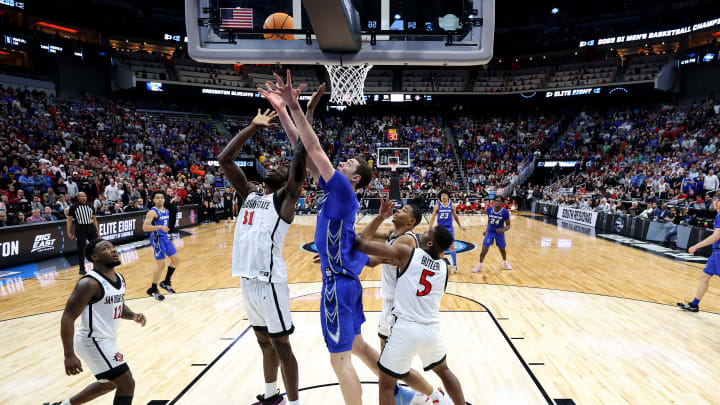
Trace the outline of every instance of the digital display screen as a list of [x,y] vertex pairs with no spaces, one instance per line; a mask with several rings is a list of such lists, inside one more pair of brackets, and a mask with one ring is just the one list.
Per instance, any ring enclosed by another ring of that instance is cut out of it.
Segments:
[[401,30],[425,32],[442,31],[449,31],[456,30],[461,28],[460,21],[466,13],[472,9],[472,4],[463,0],[431,1],[415,1],[395,0],[390,2],[390,10],[391,30]]

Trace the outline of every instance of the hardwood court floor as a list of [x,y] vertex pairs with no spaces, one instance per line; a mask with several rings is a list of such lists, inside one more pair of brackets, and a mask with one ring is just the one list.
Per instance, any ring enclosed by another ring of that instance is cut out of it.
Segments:
[[[509,259],[515,270],[502,271],[497,248],[491,248],[483,273],[470,274],[480,250],[458,254],[460,273],[451,277],[443,307],[442,321],[450,366],[456,370],[471,403],[515,404],[542,403],[545,399],[572,398],[577,404],[685,404],[720,403],[720,394],[713,388],[720,357],[720,299],[716,280],[711,285],[698,314],[682,313],[672,306],[676,301],[692,297],[702,265],[677,261],[519,216],[507,236]],[[122,252],[123,266],[119,268],[128,281],[127,304],[150,320],[144,329],[128,321],[121,325],[119,343],[137,381],[136,403],[177,399],[176,403],[248,403],[263,385],[259,352],[244,316],[238,280],[230,277],[231,223],[197,227],[177,244],[182,260],[173,283],[180,293],[159,303],[143,296],[154,265],[150,248]],[[55,280],[32,279],[0,292],[0,364],[0,404],[35,404],[67,397],[93,380],[88,370],[76,377],[64,376],[59,328],[60,312],[78,277],[77,267],[59,272]],[[300,366],[303,404],[339,403],[340,395],[337,386],[311,387],[335,382],[320,333],[318,318],[319,267],[300,246],[313,240],[314,217],[298,217],[288,233],[283,253],[290,269],[293,319],[297,329],[291,338]],[[461,217],[467,230],[456,229],[456,238],[480,245],[486,221],[484,217]],[[366,290],[364,301],[368,311],[379,310],[377,292],[379,269],[367,269],[362,276]],[[377,313],[368,312],[363,334],[369,342],[376,344]],[[377,385],[365,384],[364,403],[376,403]],[[370,371],[357,363],[362,381],[375,381]],[[92,403],[110,404],[111,396]],[[435,375],[425,374],[435,384]]]

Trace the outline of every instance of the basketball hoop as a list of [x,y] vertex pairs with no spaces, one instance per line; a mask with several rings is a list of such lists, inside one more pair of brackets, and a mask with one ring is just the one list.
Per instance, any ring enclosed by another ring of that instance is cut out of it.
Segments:
[[389,165],[392,172],[396,172],[397,166],[398,168],[398,163],[396,162],[389,162]]
[[351,66],[335,65],[325,65],[330,77],[332,91],[331,95],[330,102],[345,105],[365,105],[364,92],[364,83],[368,73],[373,65],[364,65]]

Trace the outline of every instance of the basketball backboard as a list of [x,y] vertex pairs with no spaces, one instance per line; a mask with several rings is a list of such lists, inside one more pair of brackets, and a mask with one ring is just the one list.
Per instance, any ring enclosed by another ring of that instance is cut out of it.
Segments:
[[[343,7],[354,7],[359,17],[359,32],[362,42],[358,52],[323,52],[301,0],[185,0],[189,55],[195,60],[208,63],[288,64],[357,65],[478,65],[488,63],[492,56],[496,0],[338,0]],[[292,17],[292,31],[288,31],[290,22],[284,25],[276,18],[273,23],[265,24],[267,18],[276,13],[283,13]],[[263,35],[282,34],[291,40],[265,40]],[[267,26],[281,28],[281,32],[268,30]]]
[[396,168],[409,168],[411,163],[410,160],[410,148],[382,148],[378,148],[376,167],[379,168],[385,168],[392,169],[394,165]]

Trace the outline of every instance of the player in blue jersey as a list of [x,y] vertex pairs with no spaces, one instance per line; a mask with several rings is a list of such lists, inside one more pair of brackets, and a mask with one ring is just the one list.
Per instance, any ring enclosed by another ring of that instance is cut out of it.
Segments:
[[[151,199],[153,203],[153,207],[148,211],[143,224],[143,232],[150,232],[150,242],[153,250],[157,265],[153,273],[153,279],[151,287],[145,292],[157,300],[163,300],[164,296],[158,291],[158,285],[171,294],[176,293],[171,284],[171,279],[174,272],[179,263],[179,256],[173,244],[168,237],[171,219],[168,210],[164,207],[165,201],[165,194],[162,190],[157,190],[152,193]],[[165,265],[165,260],[168,256],[171,262],[167,269],[166,277],[163,282],[159,282]]]
[[482,270],[483,266],[483,262],[490,246],[494,243],[498,246],[503,259],[502,265],[505,270],[513,270],[507,261],[505,234],[511,227],[509,211],[502,206],[504,199],[500,196],[496,196],[494,205],[487,208],[488,226],[484,234],[483,246],[480,255],[478,264],[473,268],[472,272],[476,273]]
[[461,224],[454,205],[450,198],[450,193],[444,190],[439,193],[439,199],[434,207],[430,222],[430,226],[432,226],[437,215],[437,224],[448,229],[453,236],[453,245],[452,243],[450,249],[452,260],[452,271],[457,273],[457,267],[456,254],[454,244],[453,218],[456,221],[460,229],[464,230],[464,228]]
[[[313,174],[319,177],[318,183],[324,192],[324,198],[319,205],[315,237],[315,243],[320,257],[323,282],[320,315],[323,335],[330,354],[331,364],[338,379],[345,404],[362,405],[362,389],[360,381],[351,361],[351,354],[356,355],[378,376],[379,372],[377,364],[379,353],[362,338],[361,327],[365,320],[362,303],[362,286],[358,277],[364,267],[369,261],[369,257],[353,248],[356,235],[354,225],[359,204],[355,191],[368,185],[372,178],[372,170],[363,158],[353,158],[341,163],[334,169],[300,105],[297,98],[305,85],[301,84],[297,89],[293,88],[289,70],[285,81],[275,73],[276,83],[266,82],[267,89],[258,89],[276,110],[289,138],[299,137],[305,146],[308,158],[307,166]],[[415,394],[407,391],[409,399]],[[287,116],[288,107],[292,120]]]
[[712,234],[702,241],[694,245],[688,249],[689,254],[693,254],[699,249],[707,246],[712,245],[712,252],[703,271],[700,276],[698,281],[698,285],[695,297],[690,303],[676,303],[681,309],[693,312],[699,312],[699,303],[705,294],[709,286],[711,276],[720,276],[720,191],[716,192],[712,202],[712,208],[718,212],[714,222],[714,230]]

